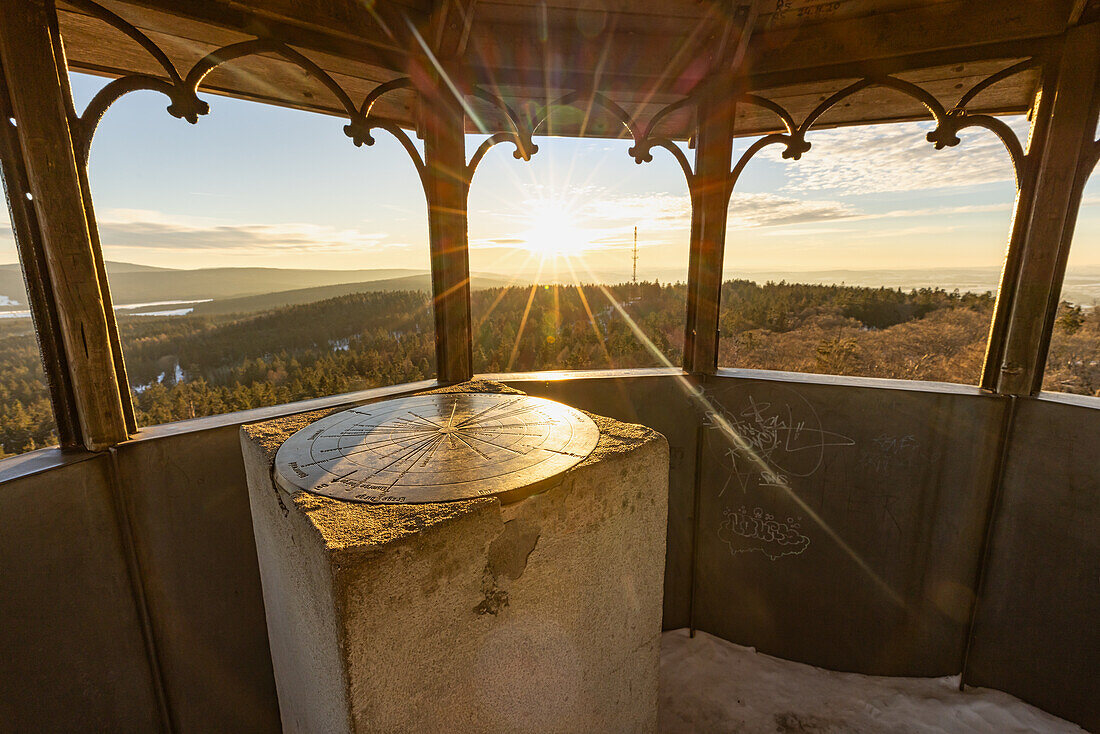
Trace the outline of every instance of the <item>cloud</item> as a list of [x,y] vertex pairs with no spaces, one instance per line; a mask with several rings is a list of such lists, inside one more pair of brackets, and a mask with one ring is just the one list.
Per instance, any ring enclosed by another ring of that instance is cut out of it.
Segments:
[[860,216],[860,211],[838,201],[821,200],[804,200],[768,193],[739,193],[735,192],[730,202],[727,229],[739,229],[834,221],[854,218]]
[[410,246],[405,244],[389,242],[387,233],[377,233],[306,223],[263,224],[259,223],[228,223],[202,218],[172,216],[148,210],[112,209],[97,218],[103,247],[187,251],[213,249],[238,253],[361,253],[366,250]]
[[666,230],[681,229],[690,226],[691,208],[689,196],[660,193],[640,195],[616,195],[604,190],[588,197],[578,213],[583,218],[630,224],[651,230]]
[[918,235],[923,236],[948,234],[960,230],[960,225],[930,224],[899,228],[875,228],[874,230],[855,233],[854,237],[863,238],[884,239]]
[[[806,136],[813,148],[787,167],[787,182],[783,190],[789,192],[829,190],[844,195],[945,189],[1014,181],[1014,175],[1010,157],[999,139],[988,130],[973,128],[960,131],[961,144],[956,147],[938,151],[924,137],[935,126],[930,121],[812,131]],[[1022,142],[1027,139],[1027,123],[1023,118],[1005,118]],[[771,161],[779,161],[781,146],[771,146],[758,154]]]
[[1010,212],[1013,208],[1012,202],[1002,202],[990,204],[916,209],[902,209],[886,211],[878,214],[868,215],[864,217],[868,219],[879,218],[898,218],[941,217],[962,214],[970,214],[1004,212]]

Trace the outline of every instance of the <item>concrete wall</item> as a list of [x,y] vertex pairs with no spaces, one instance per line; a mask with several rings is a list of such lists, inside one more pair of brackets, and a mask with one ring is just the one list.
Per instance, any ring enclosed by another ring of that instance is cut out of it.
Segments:
[[[541,376],[510,376],[507,382],[533,395],[550,397],[600,414],[649,425],[669,437],[671,460],[664,622],[667,629],[688,625],[691,613],[696,455],[702,462],[694,610],[697,627],[778,655],[842,669],[928,675],[956,673],[961,669],[966,627],[996,471],[1005,401],[960,387],[743,373],[711,379],[699,399],[682,376],[637,370],[629,375],[590,374],[556,382]],[[172,725],[179,731],[278,731],[278,716],[236,423],[288,412],[282,407],[152,430],[118,450],[119,483],[113,491],[108,456],[57,465],[35,474],[23,458],[0,462],[0,652],[0,730],[77,729],[109,722],[131,730],[157,730],[162,719],[134,592],[130,587],[120,515],[133,530],[132,557],[140,573]],[[1003,688],[1056,714],[1096,726],[1097,539],[1100,409],[1022,400],[1016,419],[968,671],[968,681]],[[766,458],[762,466],[738,461],[721,435],[720,422],[735,422]],[[757,532],[749,528],[756,507],[778,524]],[[340,404],[347,397],[296,405],[303,410]],[[351,400],[388,397],[397,389],[353,396]],[[784,439],[774,447],[768,442],[778,428]]]
[[1074,405],[1042,399],[1019,399],[1009,445],[965,679],[968,683],[1005,690],[1053,713],[1078,722],[1090,731],[1100,731],[1100,413],[1093,398]]

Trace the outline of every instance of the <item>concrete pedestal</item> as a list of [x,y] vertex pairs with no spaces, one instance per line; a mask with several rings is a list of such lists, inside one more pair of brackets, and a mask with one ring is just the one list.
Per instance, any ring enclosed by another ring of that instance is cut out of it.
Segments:
[[[277,447],[294,432],[325,415],[314,413],[242,427],[242,439],[274,669],[285,732],[654,732],[656,727],[669,450],[663,436],[649,429],[594,416],[601,435],[594,452],[541,493],[507,506],[492,498],[432,504],[386,506],[345,502],[303,492],[289,495],[273,486],[271,470]],[[500,387],[481,383],[459,389],[499,391]]]

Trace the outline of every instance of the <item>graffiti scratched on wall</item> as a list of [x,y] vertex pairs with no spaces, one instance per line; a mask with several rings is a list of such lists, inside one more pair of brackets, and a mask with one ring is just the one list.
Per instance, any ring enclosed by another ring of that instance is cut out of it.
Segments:
[[730,465],[730,473],[718,496],[724,495],[731,488],[739,489],[743,494],[755,486],[787,487],[792,478],[813,476],[822,466],[827,452],[831,447],[854,446],[855,440],[845,435],[825,429],[815,408],[797,392],[786,389],[781,399],[761,399],[747,394],[739,404],[731,407],[712,400],[717,409],[707,416],[707,425],[718,429],[721,458]]
[[733,555],[757,551],[770,560],[800,555],[810,547],[812,538],[801,529],[802,517],[816,517],[800,493],[805,491],[804,479],[811,477],[826,466],[828,453],[857,445],[853,438],[825,427],[817,410],[805,397],[791,388],[771,387],[765,396],[742,390],[727,390],[713,397],[705,424],[711,429],[707,445],[724,479],[719,485],[717,496],[739,504],[726,507],[717,531],[719,539],[726,544]]
[[773,561],[785,555],[800,555],[810,546],[810,538],[800,532],[800,522],[794,518],[778,519],[758,506],[749,511],[744,505],[736,510],[727,508],[723,522],[719,526],[718,537],[729,546],[731,554],[759,551]]

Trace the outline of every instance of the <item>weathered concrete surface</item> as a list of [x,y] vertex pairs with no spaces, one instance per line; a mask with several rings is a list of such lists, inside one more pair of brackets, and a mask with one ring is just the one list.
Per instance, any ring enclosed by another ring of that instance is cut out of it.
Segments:
[[643,424],[661,433],[669,442],[670,461],[663,622],[665,630],[688,626],[689,620],[694,487],[697,428],[701,416],[696,402],[688,393],[695,388],[681,375],[654,375],[625,377],[619,372],[598,373],[593,376],[552,380],[522,377],[508,378],[505,383],[531,395],[556,400],[580,409],[626,422]]
[[1046,399],[1018,399],[1001,492],[994,520],[987,563],[964,680],[969,684],[1002,689],[1092,731],[1100,731],[1100,476],[1100,401],[1082,397],[1079,405],[1066,405]]
[[642,732],[655,730],[668,469],[667,442],[654,430],[593,416],[602,433],[595,452],[543,493],[504,507],[494,498],[431,505],[381,506],[343,502],[304,493],[289,497],[273,488],[270,465],[282,440],[320,415],[293,417],[241,429],[283,726],[286,731]]
[[100,455],[6,482],[0,488],[0,732],[159,731],[161,718],[126,563],[111,484],[109,456]]

